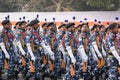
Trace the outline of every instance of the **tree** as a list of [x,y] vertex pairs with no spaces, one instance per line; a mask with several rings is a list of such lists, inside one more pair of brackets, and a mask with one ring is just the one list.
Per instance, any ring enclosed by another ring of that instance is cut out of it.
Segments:
[[118,10],[120,7],[120,0],[87,0],[86,4],[92,8],[94,8],[96,10]]

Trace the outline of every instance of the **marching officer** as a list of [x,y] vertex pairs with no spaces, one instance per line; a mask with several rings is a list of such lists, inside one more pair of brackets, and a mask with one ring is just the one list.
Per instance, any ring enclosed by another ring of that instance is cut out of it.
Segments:
[[[32,20],[30,23],[30,25],[32,28],[31,32],[27,32],[27,37],[26,35],[27,41],[27,45],[26,43],[28,50],[28,51],[30,55],[32,61],[30,61],[30,66],[31,70],[30,68],[31,72],[31,73],[35,73],[35,80],[39,80],[40,78],[41,63],[41,54],[43,54],[43,48],[45,52],[45,49],[48,53],[49,54],[55,54],[45,45],[45,41],[44,43],[43,39],[39,33],[40,33],[39,30],[39,22],[36,18],[36,20]],[[54,60],[54,56],[52,55],[51,59]]]
[[2,34],[3,37],[2,38],[3,42],[5,46],[5,48],[1,50],[5,51],[3,50],[6,49],[6,53],[9,58],[8,59],[5,54],[5,63],[4,66],[5,64],[5,69],[7,69],[8,70],[7,75],[8,75],[8,79],[13,79],[14,77],[14,73],[13,75],[15,66],[16,59],[15,61],[16,57],[15,59],[16,55],[16,49],[15,51],[16,47],[15,49],[16,45],[21,52],[23,56],[24,54],[25,56],[25,53],[19,41],[16,40],[16,38],[13,33],[11,29],[11,25],[12,26],[10,21],[8,20],[4,20],[3,19],[2,24],[4,28]]
[[73,46],[75,43],[74,38],[72,32],[72,26],[73,28],[75,24],[73,23],[69,23],[66,25],[66,29],[67,29],[64,36],[63,35],[62,41],[62,45],[64,48],[66,52],[66,75],[65,73],[64,78],[65,80],[69,80],[73,78],[74,78],[75,74],[75,69],[74,69],[76,61],[74,54],[74,50]]
[[58,49],[60,56],[61,54],[60,59],[60,63],[59,61],[60,65],[59,64],[60,68],[61,69],[59,74],[64,74],[65,70],[65,57],[66,53],[62,45],[62,39],[65,33],[66,29],[65,27],[67,26],[65,24],[61,24],[58,28],[59,31],[58,32],[56,36],[57,36],[58,44]]
[[109,34],[106,38],[106,41],[108,53],[109,62],[108,67],[109,65],[108,75],[108,79],[113,79],[118,80],[118,76],[120,73],[120,58],[117,47],[117,45],[116,47],[117,43],[116,39],[117,41],[117,36],[116,35],[118,31],[118,24],[117,23],[114,23],[110,24],[108,28],[110,29],[110,33]]

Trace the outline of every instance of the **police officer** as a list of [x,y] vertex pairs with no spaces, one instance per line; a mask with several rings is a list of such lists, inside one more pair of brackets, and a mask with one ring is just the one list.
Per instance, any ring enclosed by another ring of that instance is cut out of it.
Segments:
[[74,64],[75,66],[76,60],[74,56],[74,54],[73,47],[72,47],[75,43],[73,41],[74,37],[73,39],[72,28],[72,26],[73,28],[75,24],[73,23],[68,23],[66,26],[67,29],[64,36],[63,35],[62,44],[64,48],[67,53],[66,54],[66,71],[67,71],[65,75],[64,74],[64,79],[67,80],[68,80],[72,79],[75,75]]
[[[25,73],[23,75],[24,78],[25,76],[26,75],[28,70],[29,70],[29,66],[28,63],[29,65],[29,60],[27,52],[26,41],[26,26],[27,22],[25,21],[21,21],[19,24],[20,27],[17,31],[15,35],[16,37],[16,39],[18,42],[19,40],[22,47],[24,50],[23,52],[25,52],[25,54],[21,54],[21,52],[18,52],[18,56],[19,55],[17,59],[21,59],[21,63],[20,60],[17,65],[17,70],[15,72],[15,77],[17,77],[18,73],[22,70],[24,70]],[[25,57],[25,55],[26,55],[26,56]]]
[[61,55],[59,59],[60,61],[59,60],[60,65],[59,66],[60,68],[58,69],[61,69],[59,74],[62,74],[60,75],[64,74],[65,70],[65,55],[66,53],[62,45],[62,39],[65,33],[66,29],[66,25],[65,24],[61,24],[58,28],[59,31],[58,32],[56,36],[57,36],[58,44],[58,50],[60,55]]
[[117,51],[116,44],[116,35],[118,31],[118,24],[117,23],[114,23],[110,24],[108,28],[110,29],[110,33],[109,36],[106,37],[107,46],[108,52],[109,50],[108,54],[109,62],[108,67],[109,65],[108,75],[108,79],[116,79],[117,80],[118,78],[119,73],[118,75],[119,71],[120,59],[120,57]]
[[[7,51],[9,54],[7,54],[11,56],[10,57],[8,61],[9,62],[9,66],[6,66],[6,70],[7,68],[8,70],[7,74],[9,79],[10,79],[14,78],[13,74],[16,60],[15,61],[16,53],[15,55],[16,51],[16,49],[15,51],[16,47],[15,49],[16,45],[24,56],[25,52],[23,50],[21,45],[19,41],[16,40],[16,38],[13,33],[11,29],[11,24],[9,20],[4,20],[3,19],[2,24],[4,28],[3,32],[2,33],[3,38],[2,39],[4,42],[5,47]],[[6,61],[7,63],[7,60]]]

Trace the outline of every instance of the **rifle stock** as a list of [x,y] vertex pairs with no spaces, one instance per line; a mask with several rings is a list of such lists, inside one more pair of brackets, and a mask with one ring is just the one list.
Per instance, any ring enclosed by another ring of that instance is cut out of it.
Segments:
[[34,61],[30,61],[30,72],[33,72],[31,73],[35,72],[35,68],[33,62]]
[[53,63],[51,59],[49,62],[49,67],[50,71],[53,71]]
[[26,64],[24,56],[22,56],[22,66],[25,66]]
[[70,74],[72,77],[75,76],[75,72],[73,64],[70,64]]
[[7,59],[4,59],[4,69],[9,69],[9,65]]
[[87,71],[87,63],[85,61],[83,64],[82,71],[85,72]]
[[65,69],[65,63],[63,58],[62,57],[61,64],[61,68]]

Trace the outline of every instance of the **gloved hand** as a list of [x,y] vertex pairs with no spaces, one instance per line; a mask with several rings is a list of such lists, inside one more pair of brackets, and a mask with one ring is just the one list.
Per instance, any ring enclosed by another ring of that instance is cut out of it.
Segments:
[[17,45],[23,56],[25,56],[25,51],[24,51],[20,42],[21,41],[17,41]]
[[71,61],[74,65],[76,63],[76,59],[74,58],[72,58]]
[[50,55],[50,58],[53,60],[55,60],[54,55]]
[[10,59],[10,55],[7,53],[5,53],[5,57],[6,59]]
[[31,57],[31,60],[34,61],[35,61],[35,57],[33,53],[31,48],[30,43],[28,43],[26,44]]
[[88,58],[88,56],[87,56],[83,47],[83,45],[81,45],[80,47],[79,45],[78,52],[80,54],[80,58],[81,57],[83,62],[87,62]]
[[98,49],[96,42],[92,42],[92,45],[99,58],[103,59],[102,58],[102,56],[99,50]]
[[104,57],[106,57],[107,54],[102,45],[102,52]]
[[7,51],[3,42],[2,43],[1,41],[0,46],[5,55],[5,58],[9,59],[10,57]]
[[35,56],[33,54],[31,57],[31,60],[35,62]]
[[76,60],[74,56],[73,55],[72,50],[70,46],[66,46],[66,49],[71,59],[71,61],[74,65],[76,62]]

